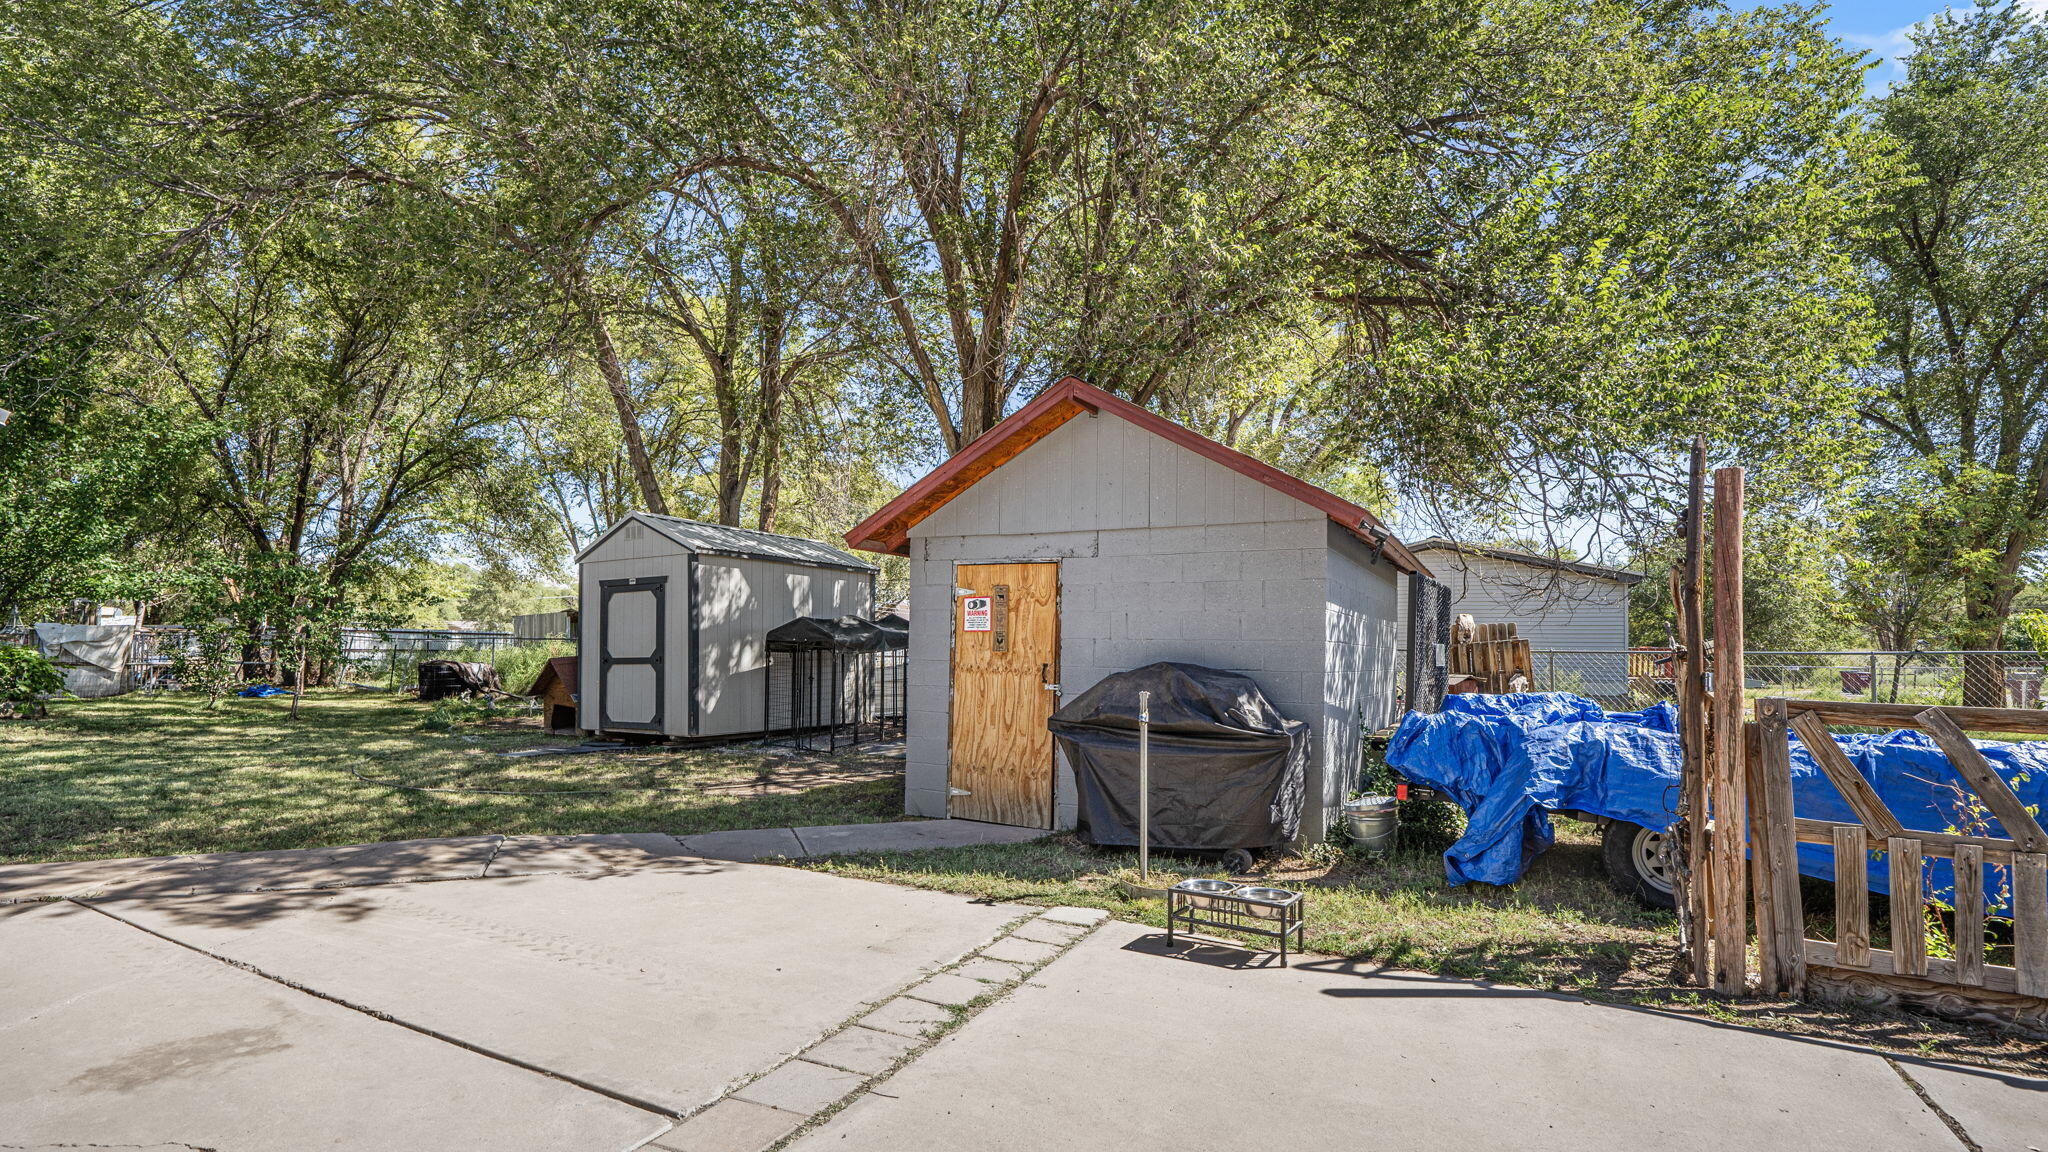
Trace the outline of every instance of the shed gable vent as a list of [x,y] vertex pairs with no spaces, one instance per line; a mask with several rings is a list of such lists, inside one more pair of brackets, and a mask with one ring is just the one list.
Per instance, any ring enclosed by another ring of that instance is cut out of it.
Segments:
[[627,524],[621,531],[620,535],[622,539],[635,540],[642,538],[645,533],[645,529],[641,524]]

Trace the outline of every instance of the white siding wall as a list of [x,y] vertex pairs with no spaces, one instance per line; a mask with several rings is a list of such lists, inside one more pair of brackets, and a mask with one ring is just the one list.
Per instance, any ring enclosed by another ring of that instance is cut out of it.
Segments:
[[[1618,581],[1431,548],[1417,555],[1450,590],[1453,616],[1468,612],[1479,622],[1513,622],[1520,637],[1531,641],[1532,649],[1616,650],[1628,647],[1628,587]],[[1406,621],[1406,582],[1400,589],[1400,619]]]
[[801,616],[871,615],[871,579],[869,573],[811,567],[763,559],[699,556],[698,569],[700,678],[698,735],[708,736],[758,732],[762,729],[767,685],[766,632]]
[[1332,524],[1327,524],[1325,609],[1327,661],[1324,677],[1324,727],[1332,771],[1326,776],[1325,805],[1338,807],[1354,784],[1365,732],[1385,727],[1396,719],[1395,698],[1400,676],[1399,649],[1404,639],[1405,617],[1396,611],[1407,577],[1390,562],[1376,558],[1356,537]]
[[[1332,662],[1346,664],[1370,650],[1371,671],[1344,673],[1343,694],[1377,692],[1371,681],[1393,675],[1394,617],[1370,618],[1392,611],[1391,588],[1371,591],[1372,579],[1342,593],[1341,608],[1359,616],[1343,626],[1356,642],[1330,646],[1329,531],[1324,514],[1205,457],[1111,416],[1080,416],[1065,424],[911,529],[911,637],[906,811],[939,817],[947,813],[955,564],[1048,559],[1061,560],[1061,680],[1068,700],[1112,673],[1166,659],[1244,672],[1258,682],[1284,715],[1310,724],[1313,744],[1309,807],[1302,834],[1313,841],[1325,835],[1325,812],[1312,799],[1347,785],[1355,748],[1323,765]],[[1062,762],[1056,769],[1055,824],[1071,827],[1076,813],[1071,770]]]

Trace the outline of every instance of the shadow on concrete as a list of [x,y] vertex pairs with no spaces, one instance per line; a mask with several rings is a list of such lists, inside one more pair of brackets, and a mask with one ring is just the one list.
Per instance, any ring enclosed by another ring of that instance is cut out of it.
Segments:
[[[1281,969],[1280,957],[1276,951],[1264,951],[1254,945],[1239,945],[1220,938],[1179,933],[1171,943],[1163,932],[1143,936],[1123,946],[1123,950],[1212,967],[1239,970]],[[1290,957],[1290,963],[1298,964],[1298,958]]]

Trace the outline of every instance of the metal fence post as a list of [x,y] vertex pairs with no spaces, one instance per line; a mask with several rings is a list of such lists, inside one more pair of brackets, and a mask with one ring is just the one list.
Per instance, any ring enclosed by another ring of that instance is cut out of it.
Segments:
[[1140,709],[1139,724],[1139,794],[1138,831],[1141,884],[1149,881],[1149,691],[1140,691],[1139,696]]

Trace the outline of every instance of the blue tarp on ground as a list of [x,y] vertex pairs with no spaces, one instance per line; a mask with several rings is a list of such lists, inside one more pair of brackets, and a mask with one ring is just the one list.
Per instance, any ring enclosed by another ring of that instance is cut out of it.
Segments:
[[[1387,762],[1410,780],[1442,790],[1469,813],[1468,831],[1444,854],[1449,883],[1512,883],[1554,838],[1547,812],[1570,809],[1663,830],[1675,820],[1681,761],[1672,706],[1667,702],[1638,713],[1607,713],[1591,701],[1565,692],[1499,696],[1453,695],[1438,714],[1408,713],[1389,743]],[[1973,803],[1973,794],[1931,740],[1916,731],[1837,737],[1850,760],[1907,828],[2003,837],[2003,828]],[[1993,766],[2028,806],[2048,807],[2048,742],[1976,742]],[[1800,817],[1853,822],[1853,812],[1795,738],[1790,741],[1795,812]],[[1832,849],[1824,845],[1799,846],[1801,872],[1832,881]],[[1952,896],[1953,872],[1948,860],[1931,860],[1926,880],[1929,897],[1946,901]],[[1998,912],[2010,901],[2005,869],[1990,870],[1986,904]],[[1880,854],[1869,861],[1872,888],[1888,892],[1886,861]]]

